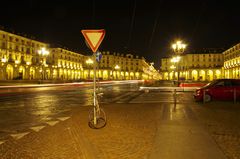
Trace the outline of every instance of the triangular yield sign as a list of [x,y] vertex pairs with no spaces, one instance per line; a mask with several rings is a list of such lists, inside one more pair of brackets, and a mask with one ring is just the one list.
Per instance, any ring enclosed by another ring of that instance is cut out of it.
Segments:
[[105,30],[103,29],[99,29],[101,30],[81,30],[82,33],[85,39],[93,52],[94,53],[96,52],[102,41],[105,35]]

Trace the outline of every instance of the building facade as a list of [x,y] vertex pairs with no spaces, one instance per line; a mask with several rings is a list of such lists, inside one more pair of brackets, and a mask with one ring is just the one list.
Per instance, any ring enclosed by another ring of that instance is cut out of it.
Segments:
[[0,30],[0,56],[1,60],[0,69],[0,80],[24,79],[29,79],[29,80],[42,77],[41,76],[40,72],[40,67],[39,67],[41,63],[46,63],[46,59],[43,60],[45,61],[41,61],[42,59],[38,53],[38,51],[42,48],[48,48],[49,46],[48,44],[37,41],[20,36]]
[[103,57],[100,61],[99,64],[99,68],[100,74],[99,72],[99,77],[105,79],[125,80],[154,79],[159,79],[159,74],[152,65],[146,62],[145,58],[140,58],[139,56],[135,56],[131,54],[126,54],[126,55],[118,53],[102,52]]
[[177,79],[178,73],[179,71],[179,77],[185,79],[189,80],[202,81],[210,81],[215,79],[224,78],[229,78],[240,79],[240,42],[232,47],[224,51],[220,52],[207,52],[195,54],[186,54],[181,56],[181,58],[177,64],[172,62],[171,61],[172,58],[162,58],[161,61],[161,69],[162,79],[166,80],[170,80]]
[[162,79],[167,80],[175,80],[179,78],[180,79],[198,81],[211,81],[215,79],[223,78],[223,72],[222,67],[224,62],[223,61],[223,55],[222,53],[205,51],[206,52],[200,53],[185,54],[181,56],[180,57],[178,62],[173,62],[172,58],[165,58],[161,59],[161,67]]
[[223,52],[224,64],[223,68],[224,72],[225,79],[226,78],[234,78],[239,79],[240,77],[240,43],[238,43],[238,44],[234,46]]
[[[93,71],[93,56],[88,56],[75,52],[61,48],[51,48],[49,44],[41,42],[28,38],[4,31],[0,30],[0,75],[0,80],[72,80],[86,80],[93,79],[94,74]],[[97,66],[98,70],[96,74],[98,78],[105,80],[119,80],[152,79],[159,79],[159,72],[149,63],[144,58],[140,58],[131,54],[122,54],[118,53],[102,52],[102,57]]]

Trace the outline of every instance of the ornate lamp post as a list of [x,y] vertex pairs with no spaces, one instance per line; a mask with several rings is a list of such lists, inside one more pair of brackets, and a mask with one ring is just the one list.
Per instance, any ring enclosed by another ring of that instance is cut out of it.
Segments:
[[[177,57],[173,57],[171,60],[171,62],[173,63],[172,67],[171,65],[172,69],[174,68],[173,80],[175,80],[175,68],[176,68],[175,64],[176,62],[178,66],[178,62],[179,62],[181,57],[179,56],[175,56]],[[178,70],[177,71],[178,73]],[[177,79],[178,81],[178,78]]]
[[44,56],[45,58],[48,54],[49,56],[49,52],[50,51],[46,50],[46,48],[40,48],[42,49],[38,50],[38,54],[40,55],[40,64],[39,64],[41,67],[40,74],[41,72],[41,78],[39,79],[44,80],[44,73],[43,66],[47,65],[46,64],[46,60],[44,60]]
[[173,81],[174,79],[175,70],[176,66],[175,65],[171,65],[170,68],[170,69],[174,70],[170,72],[173,72],[172,79]]
[[179,86],[179,62],[181,58],[180,56],[185,50],[186,46],[187,45],[181,42],[182,41],[177,41],[176,43],[172,45],[172,49],[174,50],[176,57],[173,57],[173,59],[171,61],[175,63],[177,63],[177,83]]

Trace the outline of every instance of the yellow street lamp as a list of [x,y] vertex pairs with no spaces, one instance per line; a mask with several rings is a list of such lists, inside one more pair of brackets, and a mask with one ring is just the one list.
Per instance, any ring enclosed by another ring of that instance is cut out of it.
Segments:
[[186,44],[185,44],[180,41],[178,41],[174,44],[172,44],[172,47],[174,51],[176,54],[180,54],[184,52],[186,47]]
[[1,61],[1,62],[6,63],[7,61],[7,59],[6,58],[2,58]]
[[89,64],[93,64],[93,60],[89,58],[90,59],[86,60],[86,63]]
[[172,66],[171,64],[170,69],[175,69],[176,68],[173,64]]
[[115,67],[116,70],[120,69],[120,68],[117,64]]

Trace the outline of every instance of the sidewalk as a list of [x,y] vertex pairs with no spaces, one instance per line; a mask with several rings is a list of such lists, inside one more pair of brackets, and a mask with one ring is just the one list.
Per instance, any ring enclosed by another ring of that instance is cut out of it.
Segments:
[[97,130],[89,128],[87,124],[88,120],[88,112],[92,107],[80,107],[73,111],[71,117],[64,121],[60,121],[56,124],[51,126],[47,126],[37,132],[33,131],[21,139],[15,140],[11,138],[0,146],[0,153],[1,159],[14,158],[46,158],[97,159],[95,158],[104,159],[118,158],[121,159],[125,158],[138,159],[212,159],[224,159],[225,157],[217,145],[202,126],[196,121],[194,117],[191,117],[186,120],[174,120],[166,116],[167,111],[170,105],[150,104],[110,104],[103,106],[108,118],[108,122],[105,128]]
[[149,159],[226,159],[226,158],[217,145],[207,132],[198,124],[196,122],[180,123],[169,122],[165,122],[160,124],[155,140],[156,140],[154,148],[150,155]]

